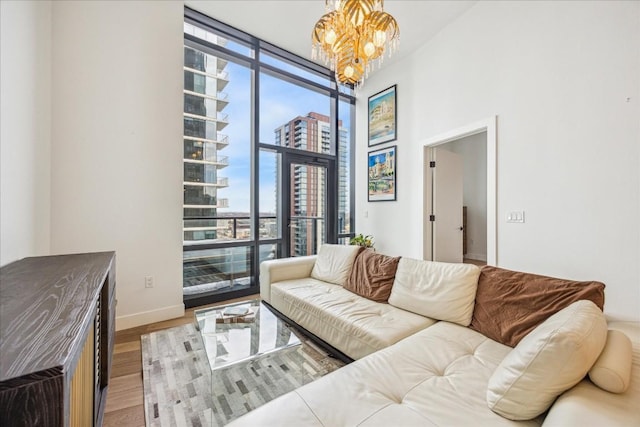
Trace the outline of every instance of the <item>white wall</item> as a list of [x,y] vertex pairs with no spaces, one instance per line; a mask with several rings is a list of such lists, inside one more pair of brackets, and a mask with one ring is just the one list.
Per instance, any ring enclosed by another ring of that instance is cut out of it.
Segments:
[[[607,285],[605,311],[610,317],[640,319],[640,119],[640,3],[636,2],[479,2],[410,57],[372,74],[359,96],[357,119],[357,190],[357,232],[374,235],[381,252],[422,258],[421,142],[430,137],[497,114],[498,156],[498,266],[566,278],[601,280]],[[398,202],[366,203],[366,98],[393,84],[398,84]],[[506,212],[524,209],[527,221],[523,224],[506,224]]]
[[[181,315],[185,309],[182,303],[182,96],[183,68],[182,37],[183,7],[182,2],[116,1],[75,2],[55,1],[53,7],[53,108],[51,210],[51,248],[53,253],[115,250],[117,254],[117,328],[121,329]],[[155,288],[145,289],[144,276],[153,276]]]
[[51,141],[50,137],[51,121],[51,3],[47,1],[1,1],[0,6],[1,29],[0,42],[0,90],[1,94],[0,125],[0,266],[27,256],[48,255],[50,242],[50,157]]
[[467,249],[466,258],[483,261],[487,261],[487,132],[483,132],[437,146],[460,155],[463,163],[463,205],[467,207]]

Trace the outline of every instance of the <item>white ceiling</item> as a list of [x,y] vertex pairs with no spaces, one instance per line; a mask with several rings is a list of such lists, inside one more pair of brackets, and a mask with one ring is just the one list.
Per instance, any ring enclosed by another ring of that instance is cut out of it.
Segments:
[[[325,0],[294,0],[282,1],[260,0],[185,0],[186,5],[207,15],[310,60],[311,44],[311,32],[316,22],[325,12]],[[476,3],[476,1],[385,0],[385,11],[394,16],[400,28],[400,49],[387,63],[403,57],[415,50]]]

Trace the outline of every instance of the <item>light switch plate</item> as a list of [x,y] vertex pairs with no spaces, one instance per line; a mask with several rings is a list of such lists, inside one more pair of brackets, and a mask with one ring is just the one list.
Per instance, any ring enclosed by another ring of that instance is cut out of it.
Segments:
[[510,223],[523,223],[525,222],[524,217],[524,211],[512,211],[507,214],[507,222]]

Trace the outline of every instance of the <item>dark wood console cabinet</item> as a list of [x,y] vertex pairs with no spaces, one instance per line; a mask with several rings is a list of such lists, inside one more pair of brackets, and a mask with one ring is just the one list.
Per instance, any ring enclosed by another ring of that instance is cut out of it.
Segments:
[[115,327],[115,252],[80,254],[25,258],[0,268],[0,425],[14,427],[25,426],[88,427],[102,425],[112,358]]

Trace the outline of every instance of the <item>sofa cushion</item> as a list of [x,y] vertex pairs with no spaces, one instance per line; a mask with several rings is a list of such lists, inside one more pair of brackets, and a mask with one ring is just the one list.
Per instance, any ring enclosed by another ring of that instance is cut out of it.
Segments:
[[574,303],[548,318],[523,339],[502,361],[489,380],[487,391],[487,401],[490,408],[497,413],[512,420],[528,420],[540,415],[550,407],[556,397],[582,380],[600,354],[605,344],[607,333],[607,324],[603,313],[592,301],[582,300]]
[[624,393],[628,388],[630,381],[632,362],[632,345],[630,339],[622,332],[615,330],[609,330],[607,336],[605,347],[594,365],[589,372],[589,377],[594,384],[607,391],[614,393]]
[[354,293],[377,302],[386,302],[390,295],[400,257],[392,257],[380,254],[370,249],[363,250],[356,258],[344,288]]
[[392,344],[410,335],[435,323],[434,320],[396,308],[387,304],[374,302],[356,295],[340,286],[308,278],[274,283],[271,288],[272,306],[298,324],[352,358],[358,359]]
[[389,347],[357,361],[258,408],[232,423],[229,427],[254,426],[306,426],[301,420],[314,419],[310,425],[329,426],[422,426],[426,427],[443,426],[538,426],[541,420],[527,421],[517,423],[495,414],[486,405],[485,391],[489,377],[510,350],[507,346],[497,343],[468,328],[446,322],[439,322]]
[[400,308],[435,319],[448,321],[468,327],[472,316],[478,278],[480,270],[477,266],[468,264],[435,262],[411,259],[402,257],[399,262],[394,283],[388,303]]
[[576,301],[585,299],[593,301],[601,310],[604,304],[604,284],[597,282],[579,282],[513,271],[491,266],[484,266],[479,279],[471,328],[496,341],[514,347],[519,341],[547,318]]
[[311,277],[315,279],[342,286],[346,283],[348,277],[355,258],[362,249],[360,246],[350,245],[325,244],[320,246],[315,264],[311,272]]

